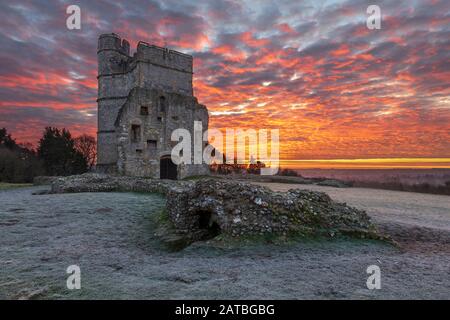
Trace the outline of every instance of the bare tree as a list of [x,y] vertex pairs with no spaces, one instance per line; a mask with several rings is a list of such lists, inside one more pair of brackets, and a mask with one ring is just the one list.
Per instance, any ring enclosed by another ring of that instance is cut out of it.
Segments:
[[75,141],[75,146],[76,150],[80,152],[86,160],[88,165],[89,169],[93,167],[95,165],[96,159],[96,139],[90,135],[84,134],[74,139]]

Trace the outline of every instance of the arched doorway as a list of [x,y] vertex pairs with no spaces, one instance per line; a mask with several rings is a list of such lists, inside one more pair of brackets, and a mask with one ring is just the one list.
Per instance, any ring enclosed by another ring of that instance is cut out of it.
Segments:
[[177,180],[177,165],[172,162],[170,155],[168,156],[161,157],[160,162],[160,178],[162,179],[166,179]]
[[217,236],[221,233],[221,229],[219,225],[217,215],[207,210],[200,210],[196,212],[198,216],[198,226],[201,232],[200,236],[201,240],[206,240],[211,239]]

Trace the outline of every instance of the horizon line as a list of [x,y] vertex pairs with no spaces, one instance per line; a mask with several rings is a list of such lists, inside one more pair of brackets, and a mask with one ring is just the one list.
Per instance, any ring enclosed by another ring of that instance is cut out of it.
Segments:
[[279,160],[278,164],[281,168],[298,169],[450,169],[450,158],[368,158],[364,159],[361,158],[357,159],[291,159]]
[[408,162],[412,161],[425,162],[450,162],[450,158],[432,157],[418,157],[416,158],[412,157],[408,158],[402,157],[400,158],[346,158],[324,159],[281,159],[278,161],[305,162],[324,162],[328,161],[333,162]]

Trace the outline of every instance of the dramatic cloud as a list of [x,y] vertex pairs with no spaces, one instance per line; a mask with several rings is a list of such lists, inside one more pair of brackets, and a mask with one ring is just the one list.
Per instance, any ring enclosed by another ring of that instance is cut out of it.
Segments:
[[408,157],[450,157],[450,1],[376,1],[382,12],[382,30],[369,30],[366,26],[366,10],[371,1],[354,0],[344,1],[188,1],[184,0],[146,1],[86,1],[76,2],[81,7],[82,30],[66,29],[66,7],[72,3],[65,1],[26,1],[4,2],[0,3],[0,127],[6,126],[18,140],[35,143],[45,125],[65,126],[77,134],[84,132],[96,133],[96,47],[98,34],[114,32],[129,40],[133,47],[141,40],[192,54],[194,58],[194,90],[201,103],[207,105],[211,113],[210,122],[211,127],[280,128],[282,158],[289,159]]

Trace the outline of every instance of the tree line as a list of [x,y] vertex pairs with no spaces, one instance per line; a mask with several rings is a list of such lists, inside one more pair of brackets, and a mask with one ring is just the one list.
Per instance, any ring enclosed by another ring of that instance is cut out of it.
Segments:
[[34,177],[39,175],[62,176],[85,173],[90,170],[95,165],[96,157],[96,141],[94,137],[84,134],[78,137],[72,137],[70,131],[64,128],[46,127],[36,149],[31,144],[21,144],[16,142],[6,128],[0,128],[0,181],[15,183],[32,182]]

